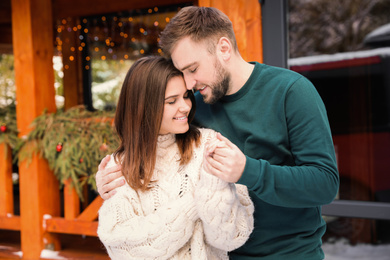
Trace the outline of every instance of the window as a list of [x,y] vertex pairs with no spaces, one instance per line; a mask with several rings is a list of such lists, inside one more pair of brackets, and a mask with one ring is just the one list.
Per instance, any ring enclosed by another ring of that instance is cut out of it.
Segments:
[[[306,76],[316,87],[326,106],[333,136],[341,181],[338,199],[328,207],[324,207],[324,212],[337,217],[327,217],[328,225],[327,237],[333,236],[346,237],[352,242],[373,242],[389,240],[390,184],[390,107],[390,53],[389,30],[390,18],[389,11],[390,5],[389,1],[374,1],[365,0],[340,2],[296,0],[287,2],[288,40],[281,39],[288,44],[288,68]],[[385,216],[387,211],[387,221]]]

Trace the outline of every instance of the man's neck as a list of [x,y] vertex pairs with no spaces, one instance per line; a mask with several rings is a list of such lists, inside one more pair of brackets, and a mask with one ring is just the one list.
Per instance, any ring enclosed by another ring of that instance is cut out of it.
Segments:
[[240,57],[238,57],[235,62],[230,63],[231,66],[230,66],[229,70],[231,74],[230,90],[228,91],[227,95],[231,95],[239,91],[244,85],[248,80],[253,71],[254,67],[254,64],[251,64],[247,62]]

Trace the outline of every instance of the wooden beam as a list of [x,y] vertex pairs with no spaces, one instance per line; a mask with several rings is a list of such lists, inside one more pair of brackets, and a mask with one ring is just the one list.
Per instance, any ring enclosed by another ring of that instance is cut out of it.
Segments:
[[91,222],[91,221],[69,220],[67,220],[63,218],[50,218],[45,220],[46,224],[45,222],[46,230],[49,232],[57,233],[72,234],[77,234],[91,236],[97,236],[97,232],[98,222],[96,221]]
[[14,202],[13,191],[12,170],[12,154],[11,149],[8,145],[4,143],[0,143],[0,216],[6,216],[9,214],[14,214]]
[[242,57],[247,61],[254,61],[263,62],[262,41],[261,7],[258,0],[233,0],[229,1],[223,0],[199,0],[198,2],[199,6],[214,7],[222,11],[229,17],[233,24],[235,34],[239,50]]
[[77,219],[77,220],[88,221],[92,221],[97,219],[98,217],[98,211],[100,208],[103,202],[103,199],[99,196],[97,197],[96,197],[94,201],[91,203],[89,205],[80,215]]
[[180,0],[145,0],[141,1],[137,0],[117,0],[113,1],[101,0],[54,0],[53,4],[54,8],[54,14],[56,18],[77,17],[104,14],[123,11],[128,11],[134,9],[152,8],[158,6],[163,6],[179,4],[187,3],[192,1]]
[[[53,40],[53,25],[51,0],[12,0],[12,24],[15,71],[17,125],[21,136],[29,134],[31,122],[46,109],[50,112],[56,112],[55,100],[54,75],[52,59],[54,53]],[[47,233],[43,227],[43,215],[60,216],[59,189],[58,181],[50,170],[47,161],[37,156],[33,156],[30,164],[24,161],[19,163],[20,185],[21,240],[21,246],[24,259],[39,259],[41,251],[45,248],[59,249],[60,244],[56,235]]]
[[15,230],[17,231],[21,230],[21,224],[20,217],[18,216],[0,216],[0,229]]

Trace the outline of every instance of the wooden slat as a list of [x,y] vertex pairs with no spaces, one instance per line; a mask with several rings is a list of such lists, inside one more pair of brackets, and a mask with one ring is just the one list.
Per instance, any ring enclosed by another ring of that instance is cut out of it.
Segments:
[[12,179],[12,155],[10,147],[4,143],[0,143],[0,216],[5,216],[8,214],[13,214],[14,212],[13,182]]
[[21,229],[21,225],[20,218],[19,216],[0,216],[0,229],[15,230],[17,231]]
[[76,218],[80,213],[80,200],[78,195],[76,191],[71,185],[71,179],[70,179],[65,182],[65,183],[63,191],[64,193],[64,215],[65,219],[72,220]]
[[93,222],[89,221],[71,220],[67,220],[63,218],[49,218],[51,219],[46,219],[46,230],[49,232],[57,233],[72,234],[77,234],[91,236],[97,236],[97,232],[98,222],[96,221]]
[[98,217],[98,211],[101,206],[103,202],[103,199],[99,196],[97,197],[96,197],[94,201],[91,203],[89,205],[80,215],[77,219],[77,220],[86,221],[92,221],[97,219]]

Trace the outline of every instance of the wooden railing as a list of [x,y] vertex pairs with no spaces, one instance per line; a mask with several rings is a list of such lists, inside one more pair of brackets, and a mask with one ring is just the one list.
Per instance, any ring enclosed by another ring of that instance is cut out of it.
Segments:
[[96,197],[81,213],[80,210],[80,200],[75,190],[71,185],[70,181],[65,184],[64,190],[64,217],[50,217],[45,219],[46,225],[46,231],[56,233],[76,234],[92,236],[97,236],[97,225],[98,211],[103,201],[100,196]]
[[[70,182],[64,184],[63,193],[64,203],[63,216],[51,216],[48,214],[43,214],[44,231],[50,233],[56,233],[71,234],[91,236],[97,236],[98,215],[98,211],[103,201],[99,195],[90,202],[85,202],[83,207],[80,207],[81,205],[80,199]],[[9,146],[3,143],[0,143],[0,230],[11,230],[24,232],[22,224],[21,226],[21,216],[14,215],[14,194],[12,176],[12,152]],[[61,244],[57,244],[55,250],[61,248]],[[23,240],[22,238],[21,243],[29,243],[28,240]],[[57,192],[61,192],[59,188]],[[84,208],[84,210],[80,210],[80,208]],[[60,203],[60,201],[54,203]]]

